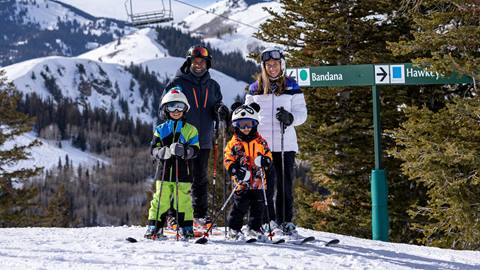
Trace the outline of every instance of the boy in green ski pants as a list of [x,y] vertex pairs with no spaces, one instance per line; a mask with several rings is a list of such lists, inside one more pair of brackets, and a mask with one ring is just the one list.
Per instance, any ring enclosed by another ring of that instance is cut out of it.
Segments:
[[[194,238],[193,225],[193,211],[191,197],[192,173],[192,164],[191,160],[199,150],[199,145],[198,130],[192,125],[185,122],[185,114],[190,107],[186,98],[179,87],[172,87],[164,96],[161,101],[160,110],[164,112],[167,120],[156,127],[151,145],[151,154],[160,164],[159,171],[161,173],[156,181],[156,191],[153,196],[149,210],[147,230],[144,237],[150,239],[155,239],[162,236],[159,232],[164,225],[167,213],[170,208],[172,197],[174,210],[178,212],[178,224],[181,228],[180,232],[183,239]],[[177,179],[178,181],[178,203],[177,200]]]

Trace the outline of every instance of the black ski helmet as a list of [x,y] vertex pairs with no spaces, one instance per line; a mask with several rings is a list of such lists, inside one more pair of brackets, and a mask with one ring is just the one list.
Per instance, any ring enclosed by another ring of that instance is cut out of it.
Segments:
[[182,64],[181,70],[186,71],[190,66],[192,62],[192,58],[198,57],[201,58],[205,59],[206,61],[207,70],[211,68],[211,63],[212,57],[208,48],[203,45],[199,44],[193,46],[188,49],[186,56],[186,60],[183,65]]

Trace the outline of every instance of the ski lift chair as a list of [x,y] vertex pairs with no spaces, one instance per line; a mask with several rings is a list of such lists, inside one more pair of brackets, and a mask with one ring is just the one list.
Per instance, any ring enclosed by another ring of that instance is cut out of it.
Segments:
[[[132,0],[125,0],[125,7],[132,26],[140,28],[155,26],[162,23],[173,21],[173,16],[171,8],[171,1],[169,1],[168,9],[165,6],[164,1],[162,1],[162,5],[163,9],[159,10],[140,13],[133,13],[133,5]],[[130,10],[127,6],[128,2],[130,5]]]

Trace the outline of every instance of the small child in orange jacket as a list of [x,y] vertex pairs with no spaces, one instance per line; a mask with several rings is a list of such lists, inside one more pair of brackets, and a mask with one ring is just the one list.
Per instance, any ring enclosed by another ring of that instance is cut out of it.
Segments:
[[270,169],[272,162],[272,154],[266,142],[257,131],[259,105],[255,103],[248,105],[241,105],[236,108],[232,107],[232,124],[235,130],[234,135],[228,143],[224,151],[224,165],[228,172],[233,182],[236,189],[233,198],[233,205],[228,217],[228,225],[230,228],[226,238],[233,239],[241,239],[245,237],[241,231],[245,214],[250,210],[250,218],[246,233],[249,238],[255,238],[264,239],[265,237],[261,229],[264,206],[264,189],[267,188],[264,175],[266,171]]

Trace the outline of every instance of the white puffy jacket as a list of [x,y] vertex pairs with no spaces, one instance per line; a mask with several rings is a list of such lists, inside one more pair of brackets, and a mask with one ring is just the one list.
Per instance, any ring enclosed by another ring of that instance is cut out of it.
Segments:
[[294,127],[303,124],[307,118],[307,110],[304,96],[299,86],[293,79],[287,78],[286,81],[286,89],[283,94],[277,96],[273,94],[258,94],[258,81],[250,85],[249,92],[246,96],[245,104],[249,104],[254,102],[259,104],[261,108],[259,115],[259,122],[258,131],[263,138],[265,138],[271,151],[276,152],[281,152],[281,128],[280,123],[276,118],[277,108],[283,107],[284,109],[293,114],[294,119],[293,124],[286,128],[284,136],[284,151],[291,151],[298,152],[298,148],[296,132]]

